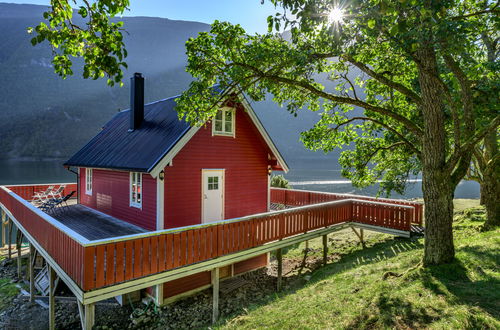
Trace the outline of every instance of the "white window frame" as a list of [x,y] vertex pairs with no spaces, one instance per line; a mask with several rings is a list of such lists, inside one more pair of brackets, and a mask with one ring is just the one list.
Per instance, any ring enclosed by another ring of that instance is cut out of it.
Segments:
[[[138,172],[130,172],[129,190],[130,206],[131,207],[133,207],[142,209],[143,193],[143,182],[142,173]],[[135,184],[139,188],[135,190],[140,192],[140,201],[134,200],[133,195],[133,189],[132,189]],[[136,183],[138,182],[137,177],[140,177],[140,184]]]
[[85,193],[88,195],[92,195],[92,191],[93,185],[92,186],[93,180],[93,173],[92,168],[86,168],[85,173]]
[[[215,136],[215,135],[226,136],[235,137],[235,122],[236,112],[234,108],[228,107],[224,107],[219,110],[222,114],[222,131],[218,131],[215,127],[216,127],[215,123],[216,119],[215,116],[212,120],[212,135]],[[227,111],[232,113],[231,120],[231,128],[232,128],[231,132],[226,132],[225,129],[226,119],[226,115]]]

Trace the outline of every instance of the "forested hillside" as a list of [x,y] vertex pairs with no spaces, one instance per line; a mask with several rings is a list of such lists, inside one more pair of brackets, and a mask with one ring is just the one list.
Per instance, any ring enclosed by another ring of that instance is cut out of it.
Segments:
[[[104,79],[96,81],[81,79],[81,63],[77,61],[74,76],[64,80],[55,74],[51,65],[51,49],[45,44],[33,47],[26,31],[27,27],[34,26],[41,20],[45,6],[0,3],[0,95],[0,158],[64,158],[69,156],[95,134],[106,121],[118,110],[128,108],[129,98],[128,78],[125,78],[125,87],[108,87]],[[125,17],[125,40],[129,55],[127,59],[129,68],[124,77],[130,77],[133,72],[142,72],[146,78],[145,97],[148,102],[179,94],[188,86],[191,76],[185,72],[186,57],[184,44],[187,39],[209,29],[209,25],[197,22],[177,21],[162,18],[142,17]],[[308,111],[299,114],[298,119],[269,101],[253,104],[262,121],[289,161],[293,162],[306,158],[326,158],[323,154],[306,151],[299,141],[299,133],[311,127],[318,116]]]

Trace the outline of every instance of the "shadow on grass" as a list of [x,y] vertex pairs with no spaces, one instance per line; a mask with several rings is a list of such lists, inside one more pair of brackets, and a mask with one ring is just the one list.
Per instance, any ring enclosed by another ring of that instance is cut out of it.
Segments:
[[[493,276],[488,275],[478,263],[468,263],[468,270],[460,260],[456,260],[449,264],[429,267],[421,271],[420,277],[424,286],[438,295],[446,296],[452,303],[459,304],[465,304],[472,307],[478,307],[482,309],[498,320],[500,320],[500,281]],[[479,247],[465,247],[460,250],[465,251],[474,259],[479,261],[485,258],[491,258],[498,261],[498,256],[481,250]],[[472,272],[478,280],[473,280],[469,275]],[[471,320],[471,322],[480,322],[480,320]]]
[[362,313],[351,322],[348,327],[353,329],[390,328],[422,328],[439,318],[439,310],[432,308],[417,308],[410,302],[398,297],[391,297],[384,293],[379,293],[370,305],[362,309]]
[[[285,290],[279,293],[275,293],[268,291],[262,300],[250,302],[250,306],[241,306],[241,311],[228,315],[224,315],[219,324],[223,324],[228,320],[238,315],[245,314],[249,312],[283,297],[294,293],[307,285],[311,285],[333,274],[341,273],[360,266],[379,262],[385,260],[395,258],[402,253],[424,247],[420,239],[392,238],[384,241],[375,243],[367,248],[357,250],[350,252],[337,253],[337,260],[323,267],[321,262],[322,258],[310,256],[309,258],[314,258],[316,267],[311,269],[311,277],[308,282],[304,278],[304,274],[297,274],[285,277],[284,276]],[[433,318],[421,311],[414,311],[409,303],[405,305],[400,302],[390,300],[393,298],[379,297],[380,304],[404,306],[405,313],[422,321]],[[271,275],[266,275],[269,279],[269,283],[276,283],[276,277]],[[391,318],[389,311],[386,316],[387,321]],[[329,253],[335,253],[335,250],[331,249]],[[306,249],[305,253],[309,252]]]
[[344,272],[363,265],[376,263],[382,261],[394,258],[398,256],[402,253],[418,249],[423,248],[422,240],[415,238],[409,239],[396,237],[390,240],[376,243],[369,247],[344,254],[340,254],[340,259],[336,262],[329,264],[325,267],[316,270],[313,280],[318,281],[331,274]]

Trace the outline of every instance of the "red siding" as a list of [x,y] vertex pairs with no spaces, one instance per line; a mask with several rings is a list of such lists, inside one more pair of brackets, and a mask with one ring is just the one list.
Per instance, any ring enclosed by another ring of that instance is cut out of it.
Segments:
[[169,298],[188,291],[207,285],[211,283],[211,272],[207,271],[208,272],[203,272],[181,278],[168,282],[164,283],[164,298]]
[[251,270],[254,270],[267,266],[268,258],[268,257],[267,253],[239,262],[234,264],[234,275],[236,275],[247,272]]
[[224,203],[225,207],[224,218],[229,219],[267,211],[267,200],[268,178],[267,170],[269,150],[250,118],[243,110],[239,109],[236,113],[236,127],[235,138],[223,136],[212,136],[211,122],[202,127],[176,156],[173,160],[173,166],[165,168],[165,195],[164,220],[165,228],[171,228],[201,223],[202,169],[225,169],[225,186]]
[[149,174],[143,174],[143,198],[142,209],[130,207],[129,184],[130,180],[130,176],[129,172],[93,169],[93,180],[92,195],[87,195],[85,191],[85,169],[80,167],[80,203],[87,206],[122,220],[149,230],[156,230],[156,180],[152,178]]
[[[207,271],[164,283],[164,298],[173,297],[182,293],[186,292],[211,284],[211,272]],[[234,275],[235,275],[254,270],[267,266],[267,254],[263,254],[234,264]],[[221,279],[229,276],[223,276],[223,272],[221,268]],[[230,266],[228,266],[228,270],[230,270]]]

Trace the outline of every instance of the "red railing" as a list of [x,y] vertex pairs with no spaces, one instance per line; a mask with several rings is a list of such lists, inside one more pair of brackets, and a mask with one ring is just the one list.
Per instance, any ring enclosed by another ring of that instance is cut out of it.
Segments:
[[271,188],[271,203],[275,203],[290,206],[302,206],[338,200],[351,199],[364,200],[368,201],[379,202],[397,205],[404,205],[413,207],[414,211],[412,223],[422,226],[423,224],[423,204],[418,202],[392,199],[378,198],[348,194],[339,194],[323,192],[289,189]]
[[0,202],[24,228],[73,280],[76,284],[86,291],[104,287],[172,269],[215,258],[332,225],[351,221],[409,232],[415,209],[410,206],[348,199],[259,214],[236,219],[225,220],[221,222],[146,233],[95,241],[89,241],[34,207],[6,188],[0,186]]
[[84,271],[82,267],[85,248],[82,244],[86,242],[86,239],[82,237],[35,207],[4,187],[0,187],[0,203],[33,238],[76,283],[83,283]]
[[413,208],[406,206],[351,200],[344,200],[256,215],[205,226],[195,226],[154,233],[149,233],[136,238],[132,237],[106,242],[92,243],[96,245],[86,248],[85,269],[92,270],[91,265],[96,265],[94,274],[87,272],[83,290],[89,290],[157,273],[251,248],[335,224],[351,221],[394,229],[409,231],[413,213]]
[[63,196],[69,194],[73,191],[76,191],[76,194],[73,196],[76,198],[78,193],[77,188],[77,183],[57,183],[53,184],[43,184],[21,185],[15,185],[5,186],[22,198],[26,200],[31,201],[36,192],[45,192],[50,186],[54,186],[54,188],[57,188],[65,184],[65,188],[62,193]]

